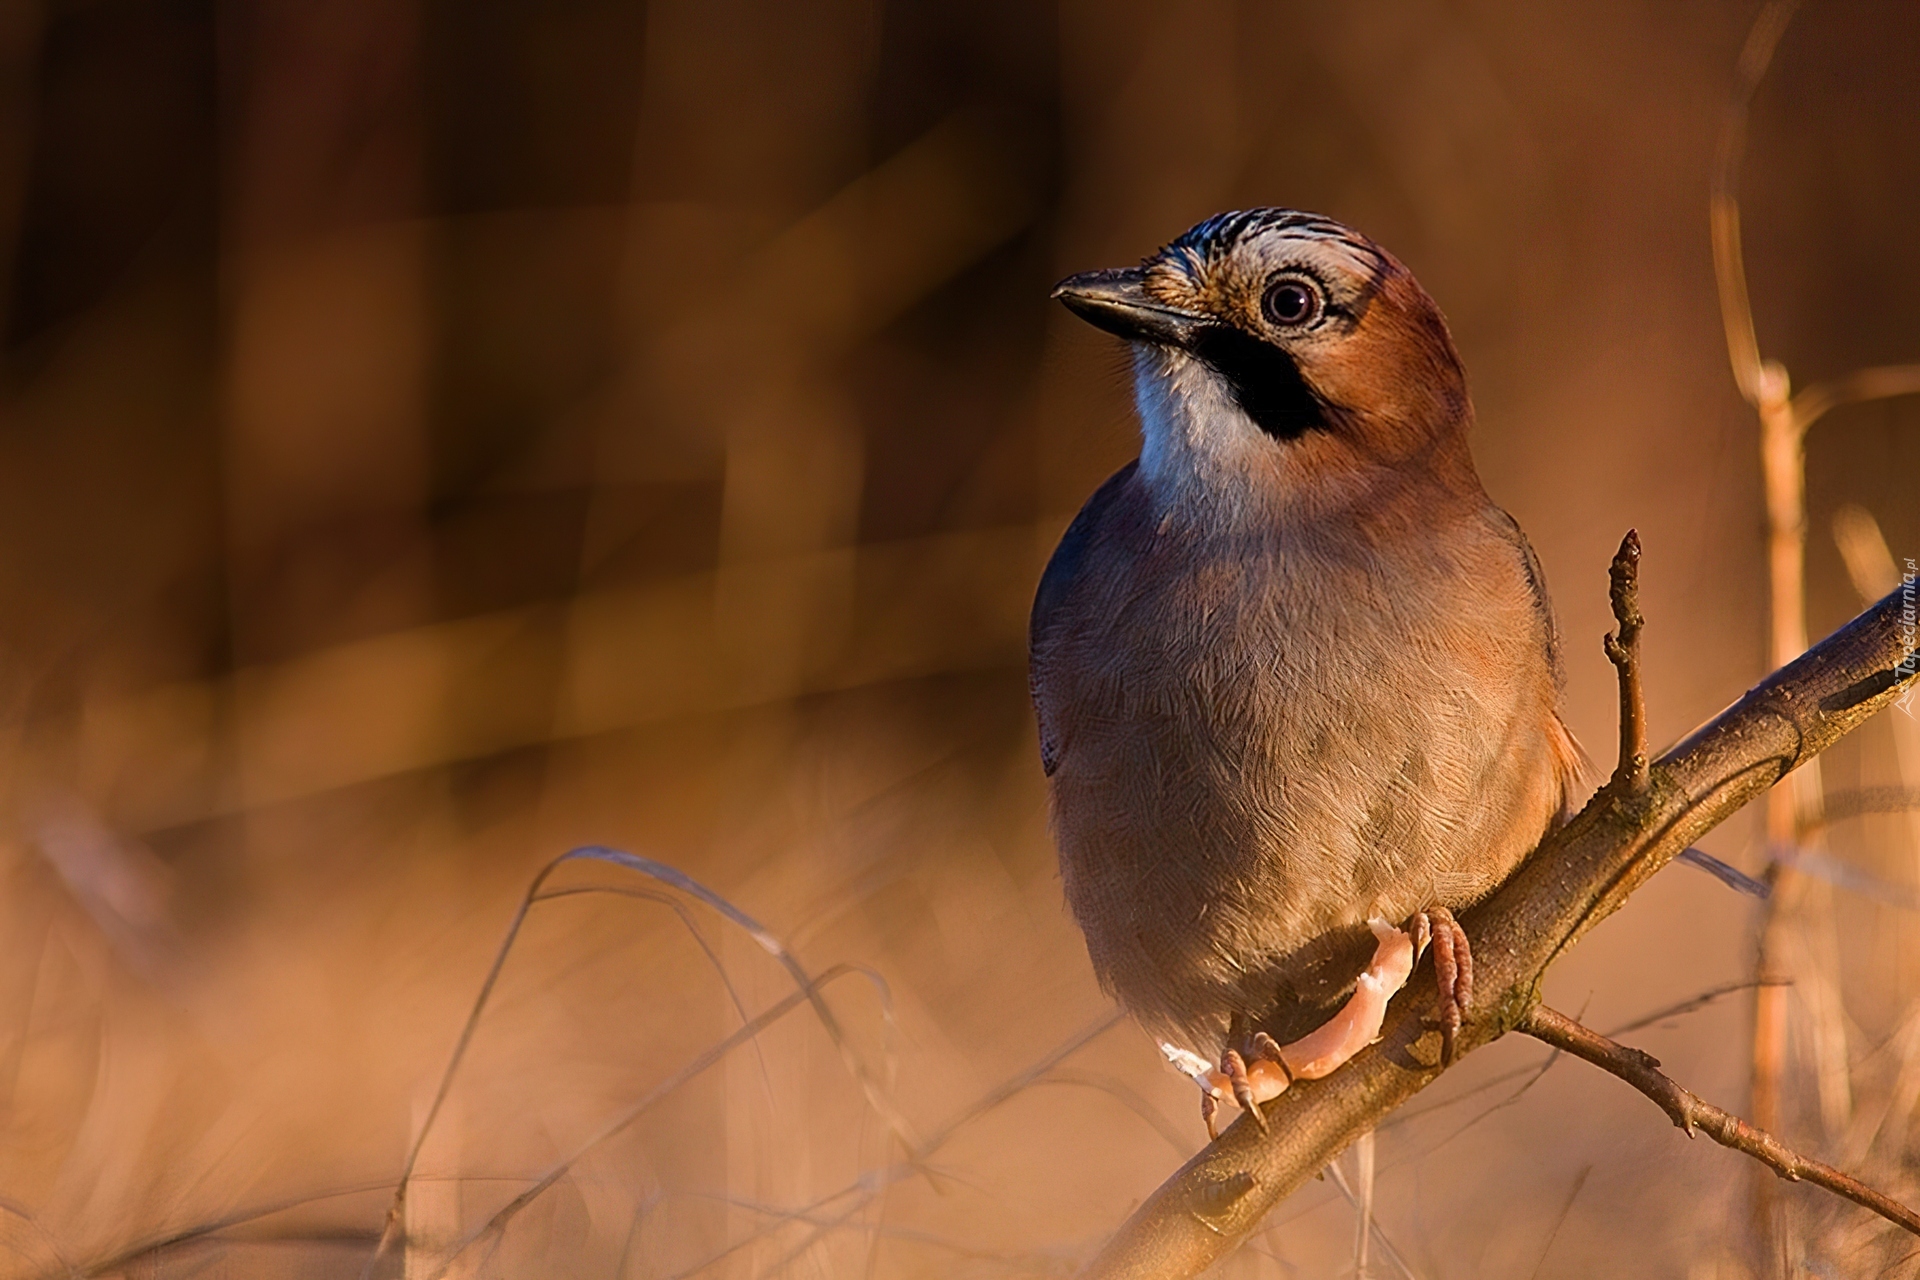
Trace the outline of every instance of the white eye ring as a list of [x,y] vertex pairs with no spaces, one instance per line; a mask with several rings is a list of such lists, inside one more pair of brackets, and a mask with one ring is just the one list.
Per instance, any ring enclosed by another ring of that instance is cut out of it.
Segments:
[[1310,324],[1320,317],[1325,307],[1324,298],[1317,283],[1302,275],[1287,273],[1276,276],[1268,285],[1262,297],[1262,314],[1271,324],[1283,328],[1297,328]]

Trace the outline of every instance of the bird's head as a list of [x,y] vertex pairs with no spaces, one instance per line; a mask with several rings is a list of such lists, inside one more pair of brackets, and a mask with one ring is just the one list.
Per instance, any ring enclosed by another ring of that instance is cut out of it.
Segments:
[[1087,272],[1062,281],[1053,294],[1082,318],[1135,344],[1137,385],[1145,432],[1141,466],[1151,481],[1272,474],[1290,488],[1329,474],[1414,467],[1472,477],[1463,439],[1471,414],[1461,363],[1438,308],[1405,267],[1372,241],[1329,219],[1291,210],[1259,209],[1222,214],[1201,223],[1134,268]]

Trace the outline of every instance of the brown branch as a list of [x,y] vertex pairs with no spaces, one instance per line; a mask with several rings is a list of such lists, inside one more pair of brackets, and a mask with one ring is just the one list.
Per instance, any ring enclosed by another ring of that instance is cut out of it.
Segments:
[[1604,651],[1617,672],[1620,702],[1618,762],[1609,787],[1628,796],[1642,796],[1649,786],[1649,763],[1644,695],[1640,667],[1640,634],[1645,622],[1638,608],[1637,573],[1642,550],[1636,530],[1628,530],[1610,566],[1610,602],[1619,629],[1604,638]]
[[1640,1049],[1623,1046],[1544,1005],[1534,1005],[1514,1028],[1578,1057],[1623,1080],[1655,1102],[1690,1138],[1700,1131],[1722,1145],[1753,1157],[1787,1181],[1809,1181],[1868,1209],[1920,1237],[1920,1214],[1829,1165],[1798,1155],[1768,1133],[1703,1100],[1660,1071],[1659,1061]]
[[[1776,673],[1652,765],[1646,792],[1636,796],[1604,788],[1570,824],[1556,831],[1491,899],[1461,916],[1475,947],[1480,998],[1458,1036],[1462,1055],[1515,1027],[1535,1004],[1545,970],[1573,943],[1696,839],[1892,701],[1913,678],[1900,625],[1901,599],[1895,592]],[[1163,1184],[1106,1245],[1083,1274],[1100,1280],[1193,1277],[1245,1239],[1279,1200],[1311,1178],[1357,1137],[1440,1076],[1440,1033],[1423,1022],[1437,995],[1430,967],[1423,967],[1389,1008],[1380,1041],[1324,1080],[1301,1081],[1265,1107],[1268,1135],[1243,1118]]]

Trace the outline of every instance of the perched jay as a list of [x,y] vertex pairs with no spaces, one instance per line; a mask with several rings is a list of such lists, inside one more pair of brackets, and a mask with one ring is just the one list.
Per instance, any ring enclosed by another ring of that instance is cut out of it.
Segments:
[[1385,1005],[1430,940],[1442,993],[1439,1014],[1446,1058],[1471,996],[1471,953],[1451,910],[1486,897],[1568,810],[1583,759],[1559,717],[1555,631],[1541,570],[1518,526],[1481,489],[1466,443],[1472,413],[1459,358],[1438,308],[1403,265],[1370,240],[1324,217],[1264,208],[1209,218],[1136,267],[1073,275],[1054,294],[1080,317],[1130,342],[1143,440],[1140,456],[1101,485],[1068,528],[1039,585],[1030,628],[1031,677],[1064,887],[1100,980],[1200,1084],[1209,1133],[1222,1096],[1254,1112],[1295,1078],[1324,1076],[1377,1037]]

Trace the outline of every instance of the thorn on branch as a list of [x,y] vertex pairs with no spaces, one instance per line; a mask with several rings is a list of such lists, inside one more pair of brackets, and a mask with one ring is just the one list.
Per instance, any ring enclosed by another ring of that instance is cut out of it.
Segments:
[[1637,577],[1641,548],[1636,530],[1629,529],[1613,559],[1610,570],[1610,601],[1618,629],[1603,640],[1606,655],[1617,671],[1620,696],[1620,748],[1618,762],[1608,786],[1617,793],[1634,796],[1645,795],[1650,785],[1644,696],[1641,679],[1639,639],[1645,621],[1638,607]]
[[1517,1025],[1517,1029],[1582,1059],[1618,1077],[1651,1099],[1690,1137],[1702,1132],[1722,1145],[1751,1156],[1788,1181],[1808,1181],[1858,1204],[1920,1237],[1920,1214],[1831,1166],[1800,1156],[1769,1134],[1700,1099],[1659,1070],[1659,1061],[1641,1050],[1621,1045],[1546,1006],[1534,1005]]

